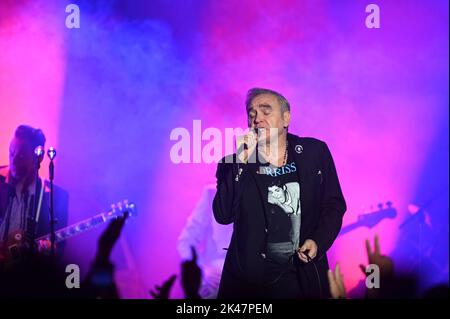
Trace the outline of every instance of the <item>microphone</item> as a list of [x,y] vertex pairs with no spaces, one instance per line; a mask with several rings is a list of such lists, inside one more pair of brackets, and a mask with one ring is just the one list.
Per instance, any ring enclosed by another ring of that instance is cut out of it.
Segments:
[[255,128],[254,130],[255,132],[258,136],[264,133],[264,128]]
[[47,154],[51,161],[56,157],[56,149],[54,147],[50,147],[47,152]]
[[50,147],[47,152],[48,157],[50,158],[49,169],[50,191],[50,230],[51,252],[51,256],[55,258],[55,246],[56,236],[54,226],[55,226],[54,205],[54,190],[53,186],[54,174],[54,163],[53,161],[56,156],[56,150],[54,147]]
[[38,157],[42,156],[45,152],[45,150],[43,146],[40,145],[36,147],[34,151],[35,155]]
[[258,144],[260,138],[264,137],[266,135],[264,135],[265,133],[264,128],[259,128],[255,127],[253,130],[254,133],[256,138],[256,144]]
[[256,133],[257,141],[258,143],[258,139],[262,136],[263,132],[263,129],[259,128],[256,128],[255,133]]

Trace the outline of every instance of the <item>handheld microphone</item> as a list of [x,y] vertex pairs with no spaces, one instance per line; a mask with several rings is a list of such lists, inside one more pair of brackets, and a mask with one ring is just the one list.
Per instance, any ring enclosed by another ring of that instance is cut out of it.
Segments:
[[258,135],[256,136],[261,136],[264,132],[264,128],[255,128],[255,133]]

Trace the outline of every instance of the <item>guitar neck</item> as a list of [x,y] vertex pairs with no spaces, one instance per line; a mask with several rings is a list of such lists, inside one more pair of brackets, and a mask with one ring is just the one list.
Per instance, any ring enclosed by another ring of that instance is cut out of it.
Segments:
[[343,235],[357,228],[361,227],[365,227],[372,228],[384,219],[389,218],[395,218],[397,214],[396,208],[389,207],[389,208],[362,215],[359,215],[357,222],[344,226],[339,233],[339,236]]
[[[65,240],[95,228],[112,219],[118,216],[124,215],[124,211],[116,212],[108,211],[110,212],[102,213],[98,214],[93,217],[76,223],[64,228],[55,231],[55,242],[61,242]],[[36,239],[36,243],[40,240],[51,240],[51,234],[47,234]]]
[[338,235],[339,236],[343,235],[357,228],[362,226],[363,225],[359,222],[356,222],[349,225],[342,227],[342,228]]

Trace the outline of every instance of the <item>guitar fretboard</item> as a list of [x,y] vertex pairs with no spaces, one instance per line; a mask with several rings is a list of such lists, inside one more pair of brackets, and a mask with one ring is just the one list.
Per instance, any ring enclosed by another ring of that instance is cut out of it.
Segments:
[[[55,231],[55,242],[60,242],[77,235],[97,227],[106,222],[118,216],[123,216],[126,212],[121,210],[113,213],[112,211],[105,213],[101,213],[93,217],[76,223],[67,227]],[[50,240],[51,235],[47,233],[47,235],[37,238],[36,242],[40,240]]]

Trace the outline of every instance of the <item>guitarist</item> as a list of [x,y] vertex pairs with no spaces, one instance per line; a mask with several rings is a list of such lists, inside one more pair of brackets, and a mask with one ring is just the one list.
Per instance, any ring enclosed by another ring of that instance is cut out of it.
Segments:
[[[35,238],[48,233],[50,229],[49,202],[50,197],[48,180],[43,183],[40,177],[36,179],[36,166],[42,162],[43,155],[37,158],[34,151],[37,146],[45,146],[45,136],[42,130],[33,128],[22,124],[16,130],[10,144],[9,151],[9,166],[0,166],[0,263],[7,262],[11,255],[11,247],[20,247],[19,251],[26,250],[30,247],[34,247],[33,242]],[[54,186],[54,205],[55,219],[57,220],[56,229],[66,226],[68,214],[68,194],[59,187]],[[50,247],[49,243],[40,242],[36,248],[43,248]],[[61,246],[56,253],[61,256]]]

